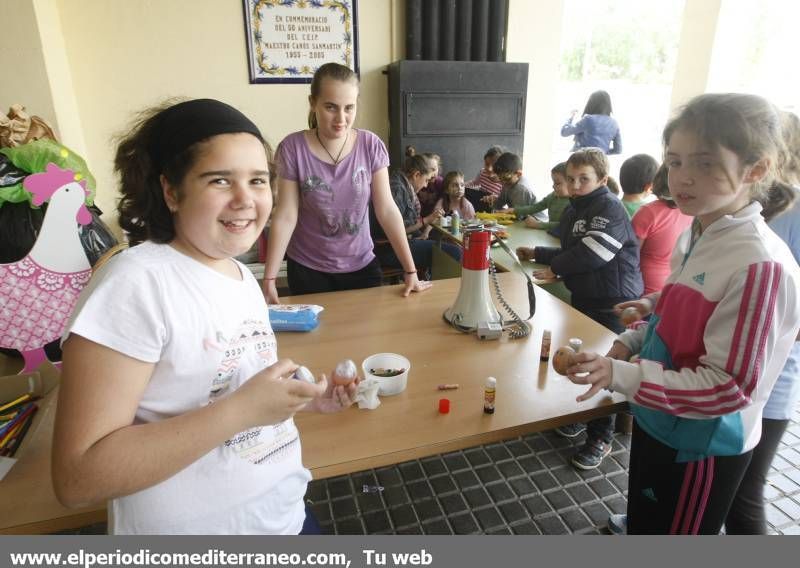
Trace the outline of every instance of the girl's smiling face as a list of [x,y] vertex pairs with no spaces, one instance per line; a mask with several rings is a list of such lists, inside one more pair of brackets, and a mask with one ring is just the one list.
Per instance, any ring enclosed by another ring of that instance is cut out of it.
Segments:
[[666,150],[666,163],[668,167],[668,182],[670,194],[683,214],[697,217],[704,229],[722,216],[733,213],[744,207],[751,201],[750,186],[753,182],[760,180],[768,168],[768,162],[761,160],[752,166],[746,166],[734,152],[722,146],[715,148],[711,147],[692,132],[685,129],[678,129],[670,137]]
[[263,144],[250,133],[216,135],[200,145],[195,162],[178,186],[171,186],[162,175],[162,184],[165,200],[173,215],[175,237],[171,243],[173,247],[200,262],[221,271],[228,266],[230,258],[247,252],[261,233],[270,214],[272,202],[266,153]]

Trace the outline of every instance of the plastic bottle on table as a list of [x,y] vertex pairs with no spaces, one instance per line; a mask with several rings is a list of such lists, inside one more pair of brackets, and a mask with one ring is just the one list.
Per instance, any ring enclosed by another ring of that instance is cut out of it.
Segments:
[[484,388],[484,413],[493,414],[495,409],[496,385],[497,381],[495,377],[487,377]]
[[460,215],[458,211],[453,211],[452,216],[452,232],[457,234],[460,230]]

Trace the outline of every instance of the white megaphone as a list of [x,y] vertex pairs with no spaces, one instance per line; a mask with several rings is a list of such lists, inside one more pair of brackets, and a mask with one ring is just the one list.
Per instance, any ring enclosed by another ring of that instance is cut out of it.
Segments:
[[493,323],[502,324],[502,318],[495,307],[489,291],[489,253],[491,237],[491,232],[480,228],[476,230],[465,230],[463,240],[462,274],[459,292],[456,300],[453,306],[444,311],[443,317],[453,326],[463,331],[476,329],[479,323]]

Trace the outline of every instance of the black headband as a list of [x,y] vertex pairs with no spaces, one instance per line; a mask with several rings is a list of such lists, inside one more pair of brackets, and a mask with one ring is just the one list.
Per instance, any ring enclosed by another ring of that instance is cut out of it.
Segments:
[[162,112],[158,118],[159,123],[154,133],[154,138],[151,142],[150,150],[151,156],[159,172],[163,170],[165,160],[182,152],[197,142],[219,134],[240,133],[249,133],[263,142],[263,138],[257,126],[238,110],[231,106],[213,99],[197,99],[176,104]]

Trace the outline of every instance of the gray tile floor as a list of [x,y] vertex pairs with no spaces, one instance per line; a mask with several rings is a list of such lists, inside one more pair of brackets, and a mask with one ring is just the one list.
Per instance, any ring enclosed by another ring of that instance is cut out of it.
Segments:
[[[571,441],[549,431],[499,443],[407,462],[395,466],[312,482],[308,497],[324,531],[330,534],[607,534],[606,523],[609,513],[624,513],[626,505],[630,435],[616,433],[611,453],[595,471],[579,471],[569,463],[569,458],[585,438],[585,433]],[[800,534],[800,412],[798,408],[784,436],[773,463],[766,490],[767,516],[771,534]]]
[[[498,443],[407,462],[394,466],[311,482],[307,497],[326,534],[607,534],[606,521],[609,514],[625,512],[630,436],[616,433],[611,453],[596,471],[577,471],[568,461],[585,434],[573,440],[561,438],[553,432],[544,432]],[[766,491],[768,521],[773,534],[800,535],[800,412],[798,408],[784,436],[772,466]],[[96,534],[105,532],[105,524],[95,524],[70,533]]]
[[[613,443],[611,454],[597,470],[586,472],[575,470],[568,462],[575,448],[572,442],[549,431],[503,442],[403,463],[390,467],[313,482],[307,495],[325,532],[341,534],[597,534],[609,514],[625,511],[629,436],[617,434]],[[575,443],[582,442],[583,434]]]

